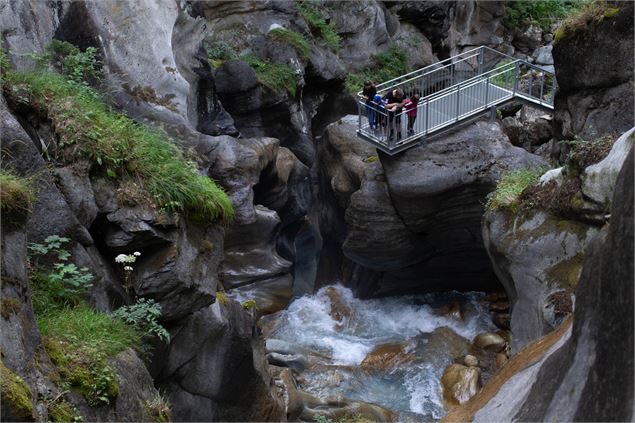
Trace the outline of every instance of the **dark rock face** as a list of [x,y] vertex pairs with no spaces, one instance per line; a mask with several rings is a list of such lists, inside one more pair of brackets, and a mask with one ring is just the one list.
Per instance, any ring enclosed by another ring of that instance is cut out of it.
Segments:
[[236,301],[230,301],[226,304],[217,303],[190,316],[175,329],[168,357],[157,378],[173,399],[173,418],[177,421],[279,421],[282,408],[272,396],[265,381],[269,380],[263,350],[264,346],[253,331],[252,316],[244,311]]
[[[587,29],[570,34],[566,34],[554,44],[553,53],[554,64],[557,72],[559,89],[556,96],[556,107],[555,120],[556,136],[560,138],[572,138],[575,134],[585,139],[623,132],[633,126],[634,102],[632,94],[633,69],[632,54],[634,46],[633,29],[633,4],[629,2],[616,2],[615,6],[621,10],[614,16],[605,18],[599,23],[591,23]],[[619,66],[610,66],[609,63],[619,63]]]
[[525,403],[514,418],[521,420],[534,421],[559,420],[584,421],[629,421],[633,418],[634,386],[633,376],[634,360],[633,334],[635,330],[633,316],[633,248],[634,159],[632,149],[619,175],[615,191],[612,212],[613,219],[605,236],[598,237],[591,245],[588,257],[585,261],[577,293],[576,310],[572,336],[566,345],[547,360]]
[[[495,282],[480,236],[480,224],[485,196],[492,191],[503,170],[544,165],[541,159],[513,146],[495,123],[479,122],[393,157],[380,156],[380,162],[368,163],[371,151],[366,151],[363,142],[352,139],[354,120],[347,118],[340,123],[331,125],[324,134],[329,146],[324,157],[324,172],[332,188],[333,202],[322,214],[322,227],[330,227],[329,241],[336,243],[341,239],[342,251],[349,261],[344,263],[346,281],[357,288],[358,295],[372,296],[445,289],[470,289],[492,287]],[[342,231],[341,217],[344,213],[346,232]]]
[[395,1],[393,2],[386,2],[391,12],[395,13],[401,20],[412,24],[424,32],[425,36],[435,45],[440,44],[442,40],[446,38],[451,24],[451,11],[454,5],[449,2],[423,1],[418,2],[402,1]]

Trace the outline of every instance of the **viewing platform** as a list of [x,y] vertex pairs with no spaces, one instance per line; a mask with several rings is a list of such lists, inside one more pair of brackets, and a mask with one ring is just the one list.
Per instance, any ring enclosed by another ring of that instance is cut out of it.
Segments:
[[482,46],[377,85],[377,95],[383,97],[392,90],[399,89],[404,93],[404,100],[417,93],[420,97],[417,107],[410,111],[411,119],[416,109],[416,117],[411,131],[408,131],[408,112],[405,108],[389,111],[379,104],[363,101],[362,92],[358,93],[358,126],[357,135],[389,155],[393,155],[416,145],[428,137],[445,131],[485,113],[494,113],[497,107],[509,102],[517,101],[549,112],[553,111],[556,86],[555,75],[540,67],[504,54],[484,46]]

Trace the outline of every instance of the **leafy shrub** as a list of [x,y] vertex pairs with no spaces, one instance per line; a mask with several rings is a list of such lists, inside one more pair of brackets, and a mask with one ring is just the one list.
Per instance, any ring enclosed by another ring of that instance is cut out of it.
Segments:
[[208,60],[212,66],[216,68],[220,66],[225,61],[234,59],[238,58],[238,54],[232,45],[226,41],[213,39],[205,42],[204,45],[208,56]]
[[620,9],[615,7],[610,7],[606,0],[592,0],[584,3],[583,6],[577,9],[565,19],[556,31],[554,35],[554,41],[557,42],[567,37],[572,36],[580,31],[586,30],[591,26],[601,23],[605,19],[610,18],[616,15]]
[[170,333],[157,321],[161,316],[161,305],[150,299],[140,298],[136,304],[123,306],[112,313],[113,316],[123,321],[129,325],[135,328],[138,332],[144,336],[151,337],[155,336],[164,342],[168,343],[170,339]]
[[534,25],[546,30],[554,23],[581,8],[588,0],[520,0],[505,2],[504,16],[503,23],[509,28],[522,28]]
[[29,213],[31,205],[35,198],[34,188],[31,180],[27,178],[22,178],[14,175],[4,170],[0,170],[0,208],[3,214],[21,216],[25,217]]
[[5,94],[16,107],[21,107],[14,102],[21,97],[26,97],[30,107],[41,112],[49,118],[59,140],[60,160],[71,163],[79,158],[88,158],[109,176],[125,180],[130,179],[139,181],[154,203],[163,210],[182,213],[203,226],[216,221],[230,222],[235,212],[228,197],[210,178],[199,174],[194,163],[186,159],[181,150],[166,137],[157,131],[148,129],[125,116],[111,111],[100,99],[96,92],[59,74],[47,72],[10,72],[5,78],[8,83],[3,86]]
[[308,1],[298,1],[296,4],[298,10],[300,14],[306,21],[314,33],[323,39],[328,48],[335,52],[340,51],[340,44],[341,40],[335,29],[334,23],[326,22],[318,5]]
[[[53,235],[46,238],[43,244],[35,243],[28,244],[29,256],[33,261],[33,265],[36,270],[31,279],[33,294],[33,305],[36,313],[42,313],[51,308],[79,305],[83,296],[92,286],[92,276],[85,267],[79,268],[73,263],[67,263],[70,253],[61,246],[71,240],[67,238]],[[41,257],[53,261],[52,255],[57,262],[49,266],[39,266]]]
[[374,81],[377,84],[390,80],[407,73],[410,71],[407,60],[407,53],[404,48],[396,45],[391,45],[388,50],[373,56],[373,65],[359,72],[353,72],[349,73],[346,79],[345,84],[346,90],[352,93],[356,93],[362,90],[364,81],[369,79]]
[[486,207],[491,210],[506,208],[510,208],[514,212],[517,200],[521,193],[528,187],[536,183],[545,170],[541,168],[523,168],[506,173],[498,183],[494,192],[489,196]]
[[274,92],[278,92],[287,91],[291,97],[295,96],[297,83],[296,79],[296,75],[294,71],[289,65],[272,62],[268,60],[262,60],[253,55],[247,55],[240,58],[250,65],[254,69],[259,83]]
[[292,46],[297,52],[300,56],[305,58],[309,56],[310,50],[310,46],[303,34],[290,30],[283,28],[275,28],[269,32],[269,36],[273,39],[286,43]]
[[56,69],[71,80],[78,83],[85,84],[92,79],[101,79],[101,64],[97,58],[97,50],[93,47],[89,47],[84,51],[67,42],[56,40],[52,40],[50,44],[46,47],[44,55],[39,57],[40,62],[45,65],[51,62]]

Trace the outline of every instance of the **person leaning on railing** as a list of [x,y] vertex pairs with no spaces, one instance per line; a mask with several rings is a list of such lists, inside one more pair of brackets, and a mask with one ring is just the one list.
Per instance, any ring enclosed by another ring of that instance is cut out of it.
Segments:
[[375,115],[376,113],[372,102],[376,94],[376,86],[372,80],[365,80],[362,95],[362,100],[366,103],[366,108],[370,129],[373,130],[377,129],[377,119]]
[[393,141],[394,131],[394,126],[397,126],[397,139],[401,139],[401,114],[404,101],[404,94],[402,90],[397,88],[387,93],[383,98],[385,102],[385,107],[388,112],[388,119],[390,130],[389,141]]

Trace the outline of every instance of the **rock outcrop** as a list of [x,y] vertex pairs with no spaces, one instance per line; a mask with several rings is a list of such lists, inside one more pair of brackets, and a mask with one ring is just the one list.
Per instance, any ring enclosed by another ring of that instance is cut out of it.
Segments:
[[614,192],[611,223],[598,234],[589,245],[578,288],[574,323],[569,319],[556,331],[530,344],[510,361],[471,402],[449,414],[444,422],[473,420],[479,422],[500,421],[630,421],[634,418],[633,339],[635,328],[633,314],[633,282],[634,274],[633,255],[634,153],[632,149],[621,170]]
[[[544,165],[541,159],[511,145],[495,123],[479,122],[392,157],[381,155],[377,162],[368,146],[352,138],[354,121],[348,118],[329,126],[324,137],[323,174],[332,188],[335,201],[321,214],[331,232],[325,242],[342,242],[342,252],[349,261],[344,263],[345,281],[358,288],[358,294],[369,296],[444,289],[493,286],[494,281],[480,238],[480,222],[485,198],[505,170]],[[452,263],[462,262],[460,270]]]
[[[557,71],[558,87],[554,120],[557,139],[569,139],[575,136],[585,139],[591,139],[605,135],[622,133],[633,126],[634,102],[632,94],[633,88],[633,72],[632,53],[634,44],[633,31],[633,4],[629,2],[613,2],[611,6],[619,9],[615,15],[593,17],[587,27],[571,33],[563,32],[554,44],[553,53],[554,63]],[[619,66],[608,66],[615,61]]]

